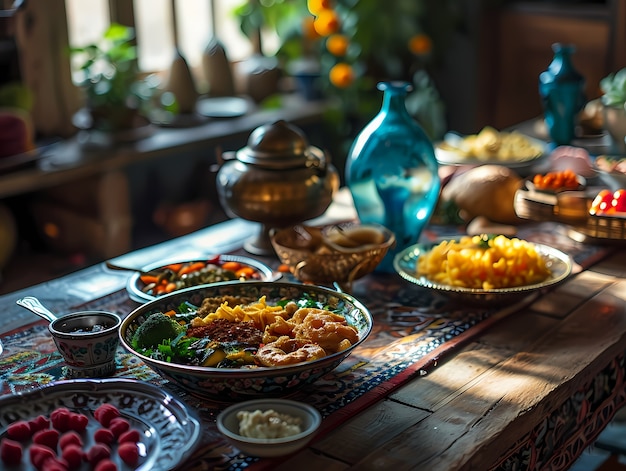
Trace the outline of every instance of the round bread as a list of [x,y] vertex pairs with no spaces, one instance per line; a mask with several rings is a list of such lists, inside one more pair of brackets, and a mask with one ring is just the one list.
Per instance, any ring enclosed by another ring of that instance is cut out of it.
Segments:
[[524,182],[517,173],[507,167],[496,165],[483,165],[454,176],[448,184],[442,189],[442,199],[454,201],[461,211],[461,217],[468,221],[478,216],[482,216],[493,222],[504,224],[516,224],[522,221],[516,214],[514,208],[515,194]]

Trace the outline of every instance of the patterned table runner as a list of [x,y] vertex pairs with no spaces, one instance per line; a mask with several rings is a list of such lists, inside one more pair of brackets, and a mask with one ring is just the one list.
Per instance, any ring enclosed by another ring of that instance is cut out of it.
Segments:
[[[374,328],[367,340],[361,345],[336,369],[303,390],[291,395],[291,399],[307,402],[315,406],[324,418],[320,436],[336,427],[416,375],[425,374],[439,359],[467,342],[504,317],[519,309],[521,305],[501,309],[455,305],[437,294],[406,282],[396,275],[373,274],[355,283],[352,294],[367,306],[374,318]],[[164,380],[134,356],[119,348],[116,377],[127,377],[162,385],[197,411],[203,421],[202,443],[190,461],[184,465],[186,470],[215,469],[233,470],[248,469],[271,469],[272,460],[260,460],[242,455],[222,438],[215,426],[215,417],[225,405],[197,399]],[[0,359],[0,391],[3,395],[31,389],[66,377],[66,369],[43,322],[37,322],[25,328],[8,334],[1,339],[5,350]],[[552,246],[570,254],[575,261],[577,271],[588,266],[609,253],[610,248],[581,244],[556,231],[540,227],[519,236],[528,240]],[[138,306],[123,290],[76,308],[84,308],[110,310],[124,316]]]

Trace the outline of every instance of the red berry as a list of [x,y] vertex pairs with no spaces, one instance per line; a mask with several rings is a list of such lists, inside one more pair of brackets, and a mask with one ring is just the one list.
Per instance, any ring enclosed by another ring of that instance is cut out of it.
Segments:
[[46,429],[36,432],[33,436],[33,442],[39,444],[47,446],[52,449],[56,449],[59,441],[60,434],[58,430],[54,429]]
[[110,404],[105,403],[98,407],[94,412],[94,417],[99,423],[105,427],[108,427],[112,419],[120,416],[119,410],[114,406]]
[[17,465],[21,462],[23,454],[23,450],[22,446],[19,442],[12,440],[8,438],[3,438],[0,442],[0,458],[4,464],[10,466]]
[[29,422],[22,420],[11,423],[7,429],[7,436],[11,439],[15,440],[20,441],[26,440],[32,437],[31,428]]
[[40,415],[28,421],[32,432],[33,433],[40,430],[47,429],[50,427],[50,419],[44,415]]
[[46,460],[51,459],[55,459],[56,455],[55,451],[48,447],[44,445],[36,444],[32,444],[29,449],[29,454],[31,463],[36,469],[41,470]]
[[86,429],[89,422],[89,418],[85,415],[79,413],[71,412],[69,418],[69,428],[78,432],[82,432]]
[[61,460],[55,458],[46,459],[42,466],[41,471],[68,471],[68,464]]
[[62,435],[59,440],[59,445],[62,450],[66,448],[68,445],[73,444],[78,446],[82,448],[83,444],[83,441],[81,437],[77,432],[72,430],[72,431],[67,432]]
[[54,410],[50,415],[50,420],[54,428],[62,432],[70,430],[71,428],[70,418],[72,413],[66,407],[61,407]]
[[113,461],[109,459],[105,459],[97,464],[94,469],[94,471],[116,471],[118,470],[117,466]]
[[68,464],[71,469],[78,469],[81,465],[83,460],[84,454],[82,447],[76,444],[70,443],[62,449],[61,456]]
[[138,430],[134,429],[130,429],[122,434],[118,439],[118,441],[120,444],[124,442],[131,442],[136,443],[140,441],[140,435]]
[[85,455],[86,460],[93,467],[101,461],[110,458],[111,454],[111,449],[106,445],[100,443],[96,443],[89,449]]
[[119,437],[123,433],[130,429],[130,423],[125,419],[121,417],[113,418],[109,424],[109,428],[112,432],[115,437]]
[[124,442],[119,445],[118,450],[118,454],[124,463],[135,468],[139,460],[139,449],[136,442]]
[[108,429],[104,428],[100,428],[94,432],[94,441],[97,443],[102,443],[106,445],[111,445],[115,441],[115,437],[112,431]]

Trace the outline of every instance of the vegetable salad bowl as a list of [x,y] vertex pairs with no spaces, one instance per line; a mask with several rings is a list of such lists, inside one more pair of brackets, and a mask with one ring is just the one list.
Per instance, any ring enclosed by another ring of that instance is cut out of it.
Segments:
[[[194,396],[220,402],[229,402],[260,398],[285,396],[313,383],[318,379],[338,366],[370,334],[372,327],[372,316],[366,307],[351,295],[322,287],[295,283],[253,281],[244,283],[231,281],[182,289],[149,302],[132,311],[123,321],[120,327],[120,338],[122,345],[160,375]],[[309,305],[315,304],[344,317],[347,324],[353,326],[359,339],[346,348],[316,359],[304,362],[278,366],[249,365],[242,367],[204,366],[178,363],[154,358],[133,347],[133,338],[141,325],[154,313],[164,313],[180,309],[181,305],[199,307],[205,298],[223,296],[245,297],[255,299],[265,298],[267,306],[283,300],[306,300]]]

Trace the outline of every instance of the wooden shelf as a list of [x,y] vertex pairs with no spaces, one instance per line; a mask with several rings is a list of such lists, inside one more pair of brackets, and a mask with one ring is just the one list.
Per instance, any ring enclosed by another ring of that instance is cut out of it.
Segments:
[[[149,161],[178,154],[209,149],[226,141],[236,138],[245,142],[250,132],[262,125],[281,119],[300,126],[320,122],[327,105],[323,102],[311,102],[294,95],[285,97],[284,107],[268,110],[258,109],[242,117],[229,119],[214,119],[198,126],[182,128],[153,127],[153,131],[146,136],[131,142],[125,142],[113,147],[87,147],[83,145],[80,133],[73,137],[48,146],[36,165],[0,175],[0,198],[23,194],[82,179],[91,176],[124,168],[132,164]],[[215,162],[216,155],[207,157]]]

